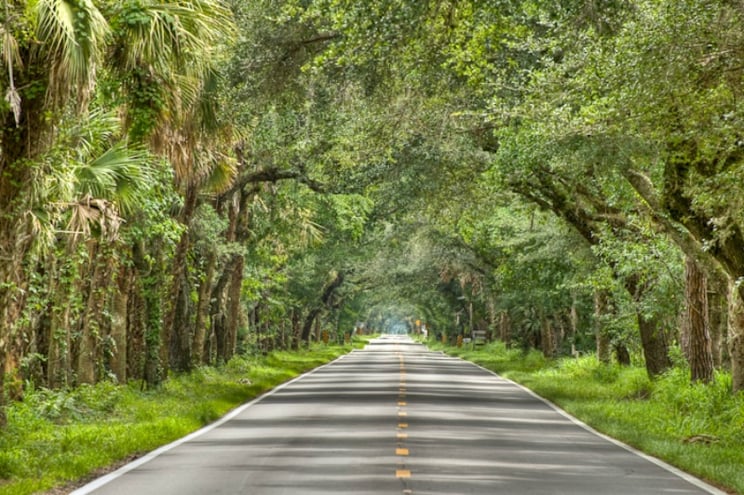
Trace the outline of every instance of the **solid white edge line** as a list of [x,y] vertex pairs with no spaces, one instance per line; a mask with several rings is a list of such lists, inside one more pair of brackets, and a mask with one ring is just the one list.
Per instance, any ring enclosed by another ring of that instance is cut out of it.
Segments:
[[248,402],[235,408],[219,419],[186,436],[158,448],[108,474],[94,480],[70,493],[70,495],[87,495],[142,465],[147,463],[164,453],[204,434],[220,426],[239,415],[246,410],[275,393],[296,382],[318,371],[343,359],[347,355],[342,355],[334,360],[315,368],[279,385]]
[[604,434],[598,431],[582,421],[576,418],[552,402],[542,397],[535,392],[520,384],[480,365],[463,359],[458,357],[453,358],[473,365],[500,379],[508,382],[528,393],[528,394],[541,401],[578,426],[597,436],[642,458],[670,472],[680,478],[712,495],[728,495],[727,493],[686,472],[679,469],[657,458],[643,452],[614,438]]

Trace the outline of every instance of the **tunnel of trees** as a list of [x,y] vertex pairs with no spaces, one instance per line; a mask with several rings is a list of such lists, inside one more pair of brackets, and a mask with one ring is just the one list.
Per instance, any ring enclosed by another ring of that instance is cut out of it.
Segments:
[[575,352],[596,353],[599,360],[643,363],[652,377],[672,366],[671,351],[678,348],[689,364],[692,381],[710,381],[716,368],[731,373],[734,392],[744,389],[744,147],[744,53],[744,4],[721,0],[567,0],[562,2],[446,0],[6,0],[0,8],[0,327],[0,404],[21,398],[27,386],[58,388],[112,379],[156,385],[172,373],[225,362],[238,352],[300,346],[325,334],[338,339],[362,325],[371,330],[427,327],[431,338],[450,338],[481,329],[491,338],[554,356]]

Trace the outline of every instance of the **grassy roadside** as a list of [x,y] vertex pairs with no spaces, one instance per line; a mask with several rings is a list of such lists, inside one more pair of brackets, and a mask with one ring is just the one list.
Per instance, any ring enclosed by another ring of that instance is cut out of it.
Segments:
[[[0,495],[26,495],[73,483],[113,464],[135,457],[181,437],[217,419],[235,407],[306,371],[328,362],[350,351],[352,346],[317,345],[308,350],[273,352],[266,356],[235,358],[222,368],[201,368],[191,373],[173,377],[153,391],[141,391],[138,383],[122,386],[106,383],[65,391],[38,390],[27,394],[23,401],[8,407],[8,428],[0,433]],[[358,341],[354,346],[361,347],[364,342]]]
[[596,429],[673,465],[731,493],[744,494],[744,394],[730,395],[731,380],[729,375],[719,374],[711,385],[689,385],[689,371],[680,365],[655,381],[649,381],[644,368],[600,364],[594,357],[568,358],[547,361],[539,352],[524,353],[520,350],[508,350],[500,343],[492,343],[477,349],[455,348],[430,342],[429,347],[471,361],[524,385]]

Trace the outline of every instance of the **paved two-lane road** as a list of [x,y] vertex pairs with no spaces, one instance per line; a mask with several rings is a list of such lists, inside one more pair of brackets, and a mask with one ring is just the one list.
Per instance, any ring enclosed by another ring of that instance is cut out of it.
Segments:
[[159,495],[248,494],[254,495],[405,494],[453,495],[458,494],[590,494],[677,495],[722,494],[701,482],[669,470],[587,430],[521,388],[471,364],[430,351],[404,337],[386,337],[321,368],[234,412],[229,420],[223,421],[76,491],[74,495]]

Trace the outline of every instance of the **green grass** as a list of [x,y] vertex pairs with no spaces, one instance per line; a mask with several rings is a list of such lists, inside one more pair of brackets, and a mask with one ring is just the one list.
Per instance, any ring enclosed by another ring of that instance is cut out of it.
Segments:
[[[217,419],[235,407],[308,370],[330,361],[351,350],[351,346],[326,346],[318,345],[309,350],[275,352],[259,357],[237,357],[221,368],[201,368],[191,373],[172,377],[156,390],[141,391],[138,383],[122,386],[106,383],[64,391],[37,390],[27,393],[23,401],[8,406],[8,427],[0,433],[0,495],[23,495],[44,491],[88,477],[97,470],[146,452],[179,438]],[[361,346],[361,338],[354,346]]]
[[689,370],[678,366],[652,382],[643,368],[601,364],[594,357],[570,358],[547,360],[537,351],[525,353],[520,350],[507,349],[500,343],[493,343],[475,349],[447,347],[432,343],[430,347],[467,359],[524,385],[596,429],[697,476],[731,493],[744,494],[744,393],[731,395],[731,376],[718,372],[713,383],[706,385],[689,383]]

